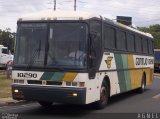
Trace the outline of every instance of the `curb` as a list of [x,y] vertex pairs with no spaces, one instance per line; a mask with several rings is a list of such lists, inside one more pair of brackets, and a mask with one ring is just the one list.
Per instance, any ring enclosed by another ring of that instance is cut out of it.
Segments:
[[160,73],[154,73],[154,77],[160,78]]
[[[10,98],[1,98],[0,101],[0,107],[6,106],[19,105],[23,104],[30,103],[29,101],[23,101],[25,100],[21,101],[14,100]],[[9,100],[8,101],[8,99],[9,99]]]

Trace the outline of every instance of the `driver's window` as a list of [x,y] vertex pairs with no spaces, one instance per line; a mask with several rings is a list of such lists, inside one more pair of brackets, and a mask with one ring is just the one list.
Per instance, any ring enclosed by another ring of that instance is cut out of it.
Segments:
[[91,21],[90,24],[90,33],[91,47],[91,54],[94,59],[94,63],[92,63],[92,66],[96,67],[97,66],[98,58],[99,58],[101,53],[100,54],[101,50],[101,23],[102,22],[98,21],[94,20],[96,21]]

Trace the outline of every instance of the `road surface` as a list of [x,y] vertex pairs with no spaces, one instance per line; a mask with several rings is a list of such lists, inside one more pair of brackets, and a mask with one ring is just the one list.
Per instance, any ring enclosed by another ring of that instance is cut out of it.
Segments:
[[[10,106],[0,107],[0,110],[1,118],[5,119],[7,118],[3,118],[9,116],[11,117],[16,117],[13,119],[19,119],[24,118],[33,119],[31,118],[37,119],[35,118],[39,119],[43,118],[48,119],[53,118],[51,119],[64,118],[75,118],[73,119],[80,118],[84,118],[82,119],[91,118],[95,118],[99,117],[103,115],[105,117],[110,116],[109,118],[111,119],[116,116],[116,117],[123,118],[123,115],[125,119],[129,119],[129,115],[135,118],[142,119],[148,114],[151,114],[147,116],[152,116],[156,119],[160,119],[160,79],[156,76],[153,85],[147,87],[144,93],[142,94],[137,93],[137,91],[133,91],[119,95],[112,97],[108,105],[105,109],[99,110],[97,110],[93,109],[92,105],[88,105],[84,106],[67,104],[54,104],[53,106],[46,109],[41,107],[38,103],[32,103],[14,106]],[[140,115],[143,114],[145,115]]]

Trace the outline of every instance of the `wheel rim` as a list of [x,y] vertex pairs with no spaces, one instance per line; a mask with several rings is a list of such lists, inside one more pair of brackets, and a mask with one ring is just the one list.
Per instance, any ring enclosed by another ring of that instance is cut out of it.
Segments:
[[102,85],[100,95],[100,99],[103,105],[104,104],[107,102],[107,92],[105,87],[103,86]]
[[144,83],[142,86],[142,89],[144,89]]
[[145,85],[143,80],[142,87],[143,91],[145,89]]

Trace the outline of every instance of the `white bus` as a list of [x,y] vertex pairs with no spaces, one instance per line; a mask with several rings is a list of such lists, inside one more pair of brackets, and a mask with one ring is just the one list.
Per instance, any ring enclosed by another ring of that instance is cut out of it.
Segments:
[[58,11],[44,11],[38,13],[27,15],[20,18],[17,23],[18,26],[17,31],[16,47],[14,63],[12,75],[13,82],[12,87],[13,99],[20,100],[38,101],[43,106],[47,106],[52,105],[53,102],[80,104],[85,104],[94,103],[97,108],[104,108],[108,101],[109,97],[135,89],[139,89],[142,93],[144,90],[146,85],[152,84],[154,67],[153,44],[153,38],[150,34],[141,32],[137,30],[97,15],[84,12],[72,11],[74,12]]

